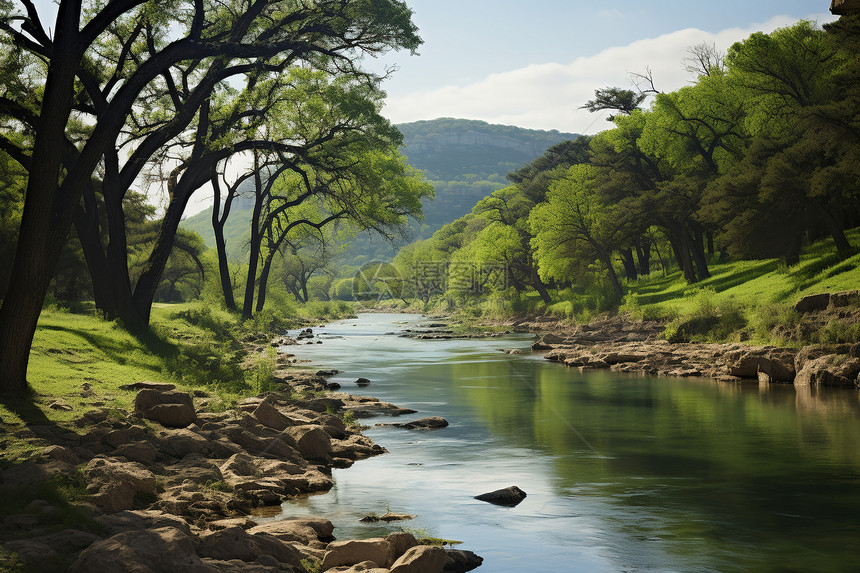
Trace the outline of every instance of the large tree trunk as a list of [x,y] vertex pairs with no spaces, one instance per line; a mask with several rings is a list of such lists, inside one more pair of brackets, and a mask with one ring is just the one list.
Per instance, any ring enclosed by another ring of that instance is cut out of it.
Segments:
[[620,251],[622,262],[628,282],[635,281],[638,277],[637,271],[631,247]]
[[600,253],[600,259],[604,264],[607,270],[607,273],[614,293],[617,299],[622,299],[624,295],[624,292],[616,273],[613,265],[611,255],[608,253]]
[[786,265],[790,267],[799,263],[802,246],[803,233],[799,232],[794,234],[783,257]]
[[842,258],[847,258],[853,255],[854,250],[844,233],[843,215],[840,209],[822,208],[823,219],[828,232],[833,239],[838,255]]
[[674,229],[669,232],[668,236],[675,256],[687,282],[691,285],[699,281],[697,277],[691,256],[691,241],[686,230],[680,229]]
[[[243,319],[250,319],[253,313],[254,305],[255,284],[261,251],[262,236],[260,232],[260,219],[263,207],[262,203],[263,183],[259,170],[259,166],[256,154],[255,155],[255,173],[254,178],[256,199],[253,208],[251,221],[249,249],[249,265],[243,303]],[[264,284],[261,279],[260,285]]]
[[26,376],[30,350],[44,299],[48,290],[63,243],[70,228],[74,210],[65,208],[68,197],[58,196],[57,190],[65,141],[64,133],[71,110],[74,81],[78,62],[77,43],[81,4],[72,0],[60,2],[54,37],[54,52],[50,62],[41,112],[37,125],[35,144],[32,155],[33,168],[30,172],[16,251],[10,274],[10,282],[0,312],[0,392],[24,392],[27,387]]
[[711,277],[708,268],[707,260],[705,256],[704,243],[704,235],[701,229],[697,226],[692,235],[685,231],[685,235],[689,240],[691,254],[695,263],[698,280],[704,280]]
[[550,296],[545,285],[537,273],[533,268],[531,272],[532,276],[532,283],[535,288],[539,294],[543,302],[547,305],[551,304],[552,301]]
[[236,311],[236,306],[232,282],[229,271],[229,265],[223,229],[223,225],[213,225],[219,269],[219,277],[226,307],[232,311]]
[[[256,312],[260,312],[264,309],[266,298],[268,281],[270,274],[274,253],[270,253],[265,260],[260,275],[256,306]],[[288,286],[298,301],[300,301],[300,298],[296,290],[288,285]]]

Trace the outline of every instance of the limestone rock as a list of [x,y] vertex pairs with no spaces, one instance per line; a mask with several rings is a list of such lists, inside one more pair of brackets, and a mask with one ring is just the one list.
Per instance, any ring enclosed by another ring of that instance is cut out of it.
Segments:
[[334,567],[326,571],[334,573],[389,573],[388,568],[382,568],[372,561],[365,561],[349,567],[344,566],[340,567]]
[[335,541],[328,545],[320,567],[324,571],[334,567],[355,565],[362,562],[371,561],[375,564],[383,564],[387,563],[391,549],[389,542],[381,537],[363,540]]
[[114,455],[124,457],[128,460],[145,464],[152,464],[155,460],[157,452],[156,448],[145,440],[133,443],[120,445],[114,452]]
[[52,445],[42,449],[41,454],[46,457],[73,465],[78,465],[81,461],[79,457],[73,452],[67,448],[57,445]]
[[323,429],[315,425],[303,425],[287,428],[285,431],[292,439],[295,443],[297,449],[306,459],[313,460],[325,460],[331,451],[331,438]]
[[254,562],[260,554],[264,554],[275,558],[278,562],[297,566],[303,557],[301,553],[290,545],[274,537],[267,535],[252,535],[239,526],[235,526],[201,535],[198,547],[198,554],[203,557],[207,557],[220,560],[228,560],[237,559],[247,562]]
[[826,310],[830,302],[830,293],[820,293],[822,294],[808,295],[803,297],[795,304],[794,309],[799,313],[803,314],[817,311]]
[[89,483],[86,490],[91,496],[92,501],[106,513],[112,513],[133,507],[135,495],[139,493],[154,494],[156,489],[156,480],[154,474],[139,463],[131,462],[122,462],[101,458],[94,458],[84,467]]
[[444,573],[445,567],[452,562],[443,548],[432,546],[420,545],[410,549],[391,565],[390,573]]
[[267,400],[263,400],[253,412],[252,416],[265,426],[276,430],[281,431],[290,426],[295,425],[292,420],[283,414]]
[[825,355],[805,363],[801,371],[797,375],[794,382],[795,386],[807,386],[856,387],[858,375],[860,375],[860,358],[852,358],[839,355]]
[[289,518],[257,525],[247,531],[253,535],[262,534],[268,534],[284,541],[296,542],[307,545],[317,545],[321,543],[327,543],[333,540],[332,536],[334,528],[333,524],[328,519],[317,517],[303,517],[301,518]]
[[414,535],[408,532],[396,532],[388,535],[386,538],[389,544],[390,550],[389,557],[386,565],[390,566],[392,564],[410,549],[418,545],[418,543]]
[[462,550],[447,550],[446,554],[451,559],[451,563],[445,566],[445,571],[449,571],[457,573],[462,573],[473,570],[480,566],[483,562],[483,558],[470,551]]
[[143,573],[213,573],[218,570],[206,564],[195,554],[192,540],[184,533],[172,527],[125,532],[94,543],[82,552],[69,571],[73,573],[99,573],[114,572]]
[[135,414],[144,418],[158,422],[165,426],[181,428],[189,425],[194,422],[196,415],[191,395],[183,392],[169,391],[164,392],[151,389],[141,389],[135,397]]
[[475,496],[475,499],[498,505],[512,507],[518,505],[526,498],[527,494],[517,486],[510,486],[510,487]]

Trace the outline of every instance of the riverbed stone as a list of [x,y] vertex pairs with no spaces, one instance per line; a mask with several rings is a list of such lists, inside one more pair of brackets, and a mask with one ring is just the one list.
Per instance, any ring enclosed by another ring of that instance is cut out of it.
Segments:
[[326,546],[326,551],[320,568],[324,571],[333,567],[344,566],[351,566],[366,561],[371,561],[378,565],[387,563],[391,549],[389,542],[382,538],[373,538],[364,540],[335,541]]
[[94,458],[87,463],[84,470],[88,479],[87,491],[91,497],[91,501],[105,512],[110,513],[132,508],[136,494],[154,494],[156,487],[156,479],[154,474],[141,464],[134,462],[123,462],[116,460],[101,458]]
[[295,425],[293,421],[282,413],[267,400],[263,400],[254,410],[252,415],[256,419],[263,425],[276,430],[281,431],[290,426]]
[[842,355],[826,355],[807,362],[797,375],[794,382],[795,386],[832,387],[856,387],[858,374],[860,374],[860,358],[852,358]]
[[159,528],[121,533],[107,539],[95,542],[82,552],[69,571],[73,573],[99,573],[119,571],[134,573],[214,573],[215,569],[205,564],[195,552],[191,538],[181,531],[171,527]]
[[406,551],[406,553],[393,563],[390,569],[390,573],[444,573],[446,566],[451,564],[451,560],[444,549],[435,546],[419,545]]
[[294,441],[296,448],[306,459],[313,460],[325,460],[329,455],[332,449],[330,436],[319,425],[302,425],[288,428],[284,431]]
[[527,496],[526,492],[516,486],[510,486],[510,487],[482,494],[474,497],[475,499],[498,505],[513,507],[522,502]]
[[290,545],[272,536],[266,535],[252,535],[240,526],[235,526],[202,534],[198,544],[198,554],[203,557],[208,557],[220,560],[228,560],[237,559],[247,562],[254,562],[260,554],[264,554],[275,558],[278,562],[293,565],[298,565],[304,556]]
[[178,428],[185,427],[194,422],[196,415],[191,395],[185,392],[167,391],[160,391],[146,388],[139,391],[135,398],[135,415],[160,423],[165,426]]
[[377,426],[384,426],[413,430],[433,430],[445,428],[449,425],[448,421],[441,417],[435,416],[430,417],[426,417],[407,422],[391,423],[378,423]]
[[320,517],[294,517],[282,519],[257,525],[247,531],[253,535],[264,534],[271,535],[283,541],[299,543],[323,549],[333,540],[333,533],[334,527],[330,520]]

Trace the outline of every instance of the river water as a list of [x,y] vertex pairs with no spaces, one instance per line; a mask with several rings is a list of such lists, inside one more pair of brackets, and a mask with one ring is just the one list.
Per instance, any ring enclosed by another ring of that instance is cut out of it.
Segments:
[[[438,537],[463,541],[461,546],[484,557],[483,573],[568,571],[572,572],[707,571],[769,572],[852,571],[860,564],[860,404],[856,391],[803,392],[792,387],[721,383],[706,380],[632,377],[605,372],[580,373],[531,355],[503,355],[498,348],[529,348],[531,335],[484,340],[421,341],[390,334],[422,323],[418,315],[364,314],[320,329],[324,344],[288,347],[301,359],[311,360],[314,367],[338,368],[343,391],[371,395],[420,412],[400,420],[439,415],[450,421],[450,427],[433,432],[374,427],[364,432],[390,452],[334,472],[336,485],[329,493],[283,504],[284,516],[324,515],[334,522],[338,539],[381,536],[404,527]],[[472,496],[516,484],[529,495],[519,506],[510,509],[476,501]],[[361,516],[388,511],[418,515],[413,521],[381,525],[359,523]],[[353,383],[358,376],[372,379],[371,387],[360,389]],[[362,423],[388,422],[392,418],[371,418]]]

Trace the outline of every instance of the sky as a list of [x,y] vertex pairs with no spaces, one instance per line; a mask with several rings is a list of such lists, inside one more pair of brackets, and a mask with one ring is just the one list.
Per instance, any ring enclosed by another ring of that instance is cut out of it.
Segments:
[[424,43],[416,57],[400,51],[366,63],[367,67],[378,72],[393,64],[399,69],[383,84],[388,96],[384,114],[396,123],[443,117],[474,119],[529,128],[593,134],[608,127],[602,116],[579,109],[600,88],[610,86],[633,88],[630,73],[643,73],[650,67],[659,91],[674,91],[692,80],[681,64],[688,48],[701,42],[714,43],[722,51],[756,31],[768,32],[808,18],[822,23],[833,20],[827,0],[804,1],[724,0],[719,2],[675,1],[649,2],[618,0],[612,3],[565,0],[407,0]]
[[[612,126],[604,120],[608,112],[592,114],[580,107],[594,96],[595,89],[611,86],[633,88],[630,74],[651,70],[658,90],[666,92],[680,88],[692,80],[681,64],[688,48],[702,42],[713,43],[722,51],[756,31],[769,32],[807,18],[822,24],[832,20],[828,0],[727,0],[704,2],[694,0],[587,2],[578,0],[404,0],[414,13],[413,19],[424,42],[415,56],[399,51],[365,62],[366,68],[380,73],[394,65],[398,70],[383,84],[388,96],[383,114],[395,123],[448,117],[483,120],[492,123],[591,135]],[[195,194],[184,215],[191,216],[211,205],[211,189],[201,189]],[[56,10],[51,0],[34,0],[48,23]]]

